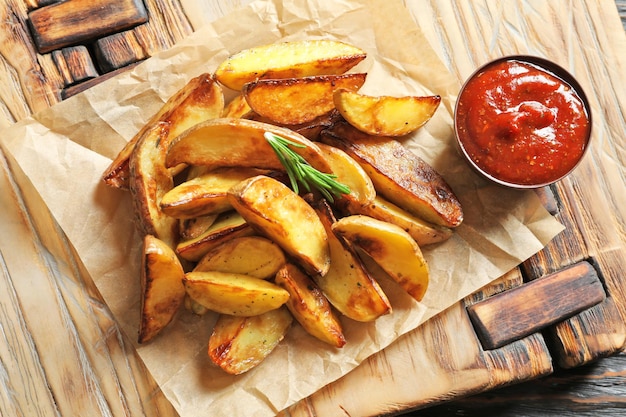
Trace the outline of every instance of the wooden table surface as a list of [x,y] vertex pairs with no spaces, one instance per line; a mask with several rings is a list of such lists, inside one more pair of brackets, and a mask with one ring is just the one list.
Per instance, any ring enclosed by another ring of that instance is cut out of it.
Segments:
[[[80,265],[72,262],[72,249],[12,160],[8,158],[0,163],[0,200],[3,208],[10,207],[0,221],[0,336],[0,416],[58,415],[172,416],[176,414],[118,328],[105,306],[99,303],[98,291]],[[86,88],[173,44],[191,32],[207,16],[188,16],[188,20],[172,18],[188,10],[190,2],[145,0],[152,26],[119,36],[104,34],[97,44],[109,67],[105,72],[103,64],[81,66],[85,72],[64,71],[73,60],[86,58],[94,49],[68,48],[42,53],[36,52],[26,24],[29,11],[43,7],[50,2],[6,0],[0,16],[0,126],[7,126]],[[553,25],[546,33],[561,34],[564,40],[542,39],[542,29],[503,23],[500,33],[490,32],[491,38],[480,38],[488,29],[479,27],[480,17],[471,14],[492,14],[495,21],[504,13],[498,1],[475,2],[471,7],[451,0],[425,2],[419,14],[411,7],[414,19],[428,32],[429,39],[453,74],[462,81],[475,65],[490,57],[518,52],[513,45],[527,45],[529,50],[546,54],[559,45],[572,49],[573,37],[597,33],[597,38],[577,40],[586,48],[596,48],[606,54],[608,63],[626,68],[626,37],[619,24],[620,15],[626,28],[625,2],[595,1],[573,0],[555,9],[572,12],[550,17]],[[618,353],[585,365],[566,370],[557,366],[550,375],[477,394],[463,389],[433,398],[416,398],[414,403],[405,406],[428,407],[403,415],[412,416],[619,416],[626,414],[626,354]],[[624,178],[624,134],[626,101],[622,84],[591,74],[588,80],[602,93],[601,102],[612,106],[601,111],[614,129],[604,133],[603,140],[614,141],[622,165],[611,172]],[[207,1],[203,10],[210,16],[217,17],[248,1]],[[70,339],[76,359],[67,362],[63,349],[54,351],[41,343],[41,332],[62,346]],[[565,51],[554,49],[555,59],[591,70],[590,63],[579,63]],[[544,1],[508,2],[531,16]],[[577,194],[576,184],[568,184],[557,190],[561,194]],[[626,232],[618,226],[614,232],[624,247]],[[618,296],[620,315],[624,318],[626,307]],[[591,50],[582,59],[591,59],[601,53]],[[465,39],[481,40],[481,44],[463,45]],[[623,219],[622,212],[601,214]],[[575,17],[586,16],[585,28]],[[517,22],[526,23],[532,19],[523,15]],[[454,381],[451,387],[463,387],[462,381]],[[27,241],[13,240],[13,236],[27,237]],[[124,55],[107,52],[123,50],[128,52]],[[605,179],[606,184],[615,184],[615,179]],[[455,16],[455,22],[440,19]]]

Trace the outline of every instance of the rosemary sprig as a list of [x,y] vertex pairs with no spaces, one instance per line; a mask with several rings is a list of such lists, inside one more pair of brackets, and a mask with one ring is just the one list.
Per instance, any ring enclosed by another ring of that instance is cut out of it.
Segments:
[[311,192],[312,188],[316,189],[327,199],[332,203],[335,197],[350,193],[349,187],[335,180],[337,176],[333,174],[324,173],[311,166],[303,157],[292,150],[289,146],[300,148],[306,147],[306,145],[294,142],[270,132],[265,132],[264,136],[273,149],[282,165],[284,166],[290,181],[292,189],[295,193],[299,193],[299,185],[302,185],[307,192]]

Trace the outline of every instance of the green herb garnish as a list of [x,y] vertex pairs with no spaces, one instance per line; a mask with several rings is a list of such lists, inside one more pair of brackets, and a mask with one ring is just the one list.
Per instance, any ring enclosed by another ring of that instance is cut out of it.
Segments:
[[316,189],[327,199],[332,203],[334,200],[334,196],[338,196],[351,193],[349,187],[335,180],[337,176],[333,174],[324,173],[311,166],[303,157],[292,150],[289,146],[305,149],[306,145],[294,142],[270,132],[265,132],[264,136],[275,152],[279,160],[284,167],[290,180],[292,188],[295,193],[299,193],[299,184],[301,184],[307,192],[311,192],[312,188]]

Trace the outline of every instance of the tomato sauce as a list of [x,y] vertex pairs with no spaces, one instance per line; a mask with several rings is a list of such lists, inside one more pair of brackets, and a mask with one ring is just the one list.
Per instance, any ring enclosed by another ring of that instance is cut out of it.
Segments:
[[574,88],[557,76],[533,64],[511,59],[496,62],[484,68],[468,81],[458,99],[455,120],[457,134],[461,145],[465,152],[480,169],[497,180],[518,185],[543,185],[560,179],[576,166],[587,146],[590,128],[590,118],[585,104]]

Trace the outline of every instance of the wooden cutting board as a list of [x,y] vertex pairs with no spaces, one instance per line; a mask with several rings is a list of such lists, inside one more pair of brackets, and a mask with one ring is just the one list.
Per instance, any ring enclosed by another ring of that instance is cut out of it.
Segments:
[[[486,0],[471,2],[447,1],[406,3],[408,11],[454,76],[461,82],[480,64],[502,55],[527,53],[548,57],[573,72],[590,97],[594,121],[593,147],[581,166],[569,178],[539,192],[547,206],[567,228],[547,248],[505,276],[457,304],[371,358],[353,372],[286,411],[290,416],[391,414],[551,374],[556,366],[575,367],[620,351],[626,340],[626,288],[622,271],[626,265],[626,188],[625,184],[626,148],[624,143],[626,96],[622,81],[626,63],[626,38],[612,0],[563,2]],[[0,319],[6,341],[0,349],[0,357],[8,375],[1,392],[0,415],[49,415],[58,410],[61,415],[121,415],[176,416],[176,412],[166,400],[118,328],[71,247],[34,190],[10,158],[2,158],[0,181],[2,206],[5,210],[0,226],[0,287]],[[174,44],[203,23],[225,14],[244,2],[122,1],[119,21],[83,33],[64,26],[53,37],[48,23],[68,14],[61,2],[9,0],[1,12],[0,68],[1,123],[12,123],[85,89]],[[516,331],[488,320],[491,312],[523,307],[529,299],[547,308],[538,310]],[[89,7],[106,6],[112,2],[75,2],[85,20],[93,16]],[[556,304],[569,304],[565,312],[549,308]],[[50,339],[65,349],[47,350]],[[582,302],[560,303],[567,296]],[[565,295],[554,296],[565,288]]]

